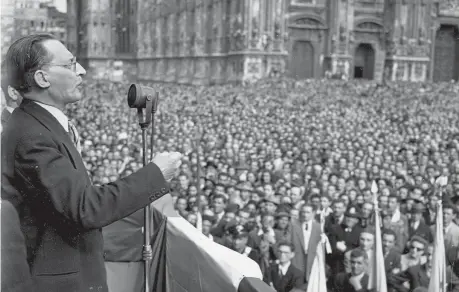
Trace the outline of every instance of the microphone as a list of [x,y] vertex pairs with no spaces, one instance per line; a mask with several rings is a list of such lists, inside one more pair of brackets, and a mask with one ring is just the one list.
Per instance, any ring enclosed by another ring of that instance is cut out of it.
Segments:
[[153,88],[137,84],[132,84],[129,88],[127,96],[127,101],[130,108],[134,108],[141,109],[147,107],[147,101],[152,101],[152,113],[155,113],[157,110],[158,101],[159,97],[159,93],[153,89]]

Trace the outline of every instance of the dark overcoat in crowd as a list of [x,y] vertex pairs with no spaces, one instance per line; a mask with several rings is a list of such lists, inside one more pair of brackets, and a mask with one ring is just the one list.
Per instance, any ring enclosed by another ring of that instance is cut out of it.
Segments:
[[285,275],[281,275],[279,268],[279,264],[275,263],[276,264],[271,264],[268,270],[264,276],[264,281],[269,284],[273,285],[277,292],[289,292],[295,288],[300,289],[304,289],[306,285],[305,286],[304,276],[302,272],[291,263]]
[[355,290],[355,288],[350,284],[349,280],[352,274],[344,272],[337,274],[334,278],[334,279],[332,287],[332,292],[367,292],[372,291],[367,288],[368,286],[369,276],[365,273],[362,278],[360,283],[362,287],[363,288],[359,290]]
[[[223,237],[223,236],[225,233],[225,226],[226,226],[228,222],[226,221],[223,218],[217,222],[215,226],[211,229],[211,232],[212,236],[217,237]],[[217,219],[217,216],[214,217]]]
[[390,273],[395,269],[400,269],[401,263],[401,255],[399,251],[397,249],[393,248],[387,253],[389,254],[385,255],[384,256],[384,261],[386,273]]
[[[327,264],[329,265],[331,274],[334,275],[345,271],[344,266],[344,254],[348,251],[358,247],[360,234],[362,232],[362,228],[358,225],[355,226],[350,230],[347,229],[346,225],[342,224],[336,224],[331,226],[329,234],[329,239],[332,250],[332,253],[327,255],[326,258]],[[337,243],[343,240],[346,246],[346,251],[341,251],[337,249]]]
[[[408,292],[414,289],[419,287],[423,287],[428,288],[430,279],[426,271],[426,265],[424,264],[422,265],[418,265],[410,267],[405,271],[401,273],[395,275],[393,274],[389,274],[387,280],[390,286],[394,288],[395,291],[402,292]],[[409,284],[409,289],[402,285],[406,282],[410,283]]]
[[81,157],[69,135],[54,116],[41,106],[29,100],[24,100],[20,106],[16,108],[3,132],[2,147],[2,180],[1,191],[2,199],[10,200],[18,210],[27,248],[27,255],[34,287],[33,291],[39,292],[70,291],[107,291],[106,276],[103,253],[103,242],[101,228],[146,206],[168,192],[168,188],[160,169],[152,163],[132,175],[108,185],[97,187],[92,185]]
[[26,246],[24,237],[20,227],[20,223],[18,214],[14,206],[9,201],[3,200],[1,203],[1,257],[1,291],[10,292],[33,291],[32,286],[32,280],[27,259]]
[[419,225],[416,230],[414,230],[410,223],[409,230],[409,239],[410,239],[415,235],[417,235],[425,239],[427,242],[432,243],[433,241],[433,236],[431,230],[431,229],[422,219],[419,223]]

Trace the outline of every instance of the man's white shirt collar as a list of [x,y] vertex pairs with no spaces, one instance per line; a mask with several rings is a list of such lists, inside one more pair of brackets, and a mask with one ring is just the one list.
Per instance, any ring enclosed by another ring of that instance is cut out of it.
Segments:
[[391,223],[395,223],[399,221],[400,221],[401,217],[401,213],[399,209],[397,209],[394,213],[391,218]]
[[362,272],[362,273],[354,277],[356,278],[361,282],[362,279],[365,274],[365,272]]
[[39,105],[46,110],[57,119],[58,123],[59,122],[66,132],[69,132],[68,125],[68,119],[66,115],[59,109],[53,106],[47,105],[40,102],[34,101],[35,103]]
[[279,262],[279,268],[282,273],[283,276],[285,276],[288,270],[291,263],[289,261],[287,264],[283,265],[282,266]]
[[451,228],[452,224],[452,222],[451,222],[448,224],[449,225],[444,228],[444,232],[445,234],[448,233]]
[[5,107],[8,112],[12,114],[14,110],[14,108],[9,106],[7,106]]

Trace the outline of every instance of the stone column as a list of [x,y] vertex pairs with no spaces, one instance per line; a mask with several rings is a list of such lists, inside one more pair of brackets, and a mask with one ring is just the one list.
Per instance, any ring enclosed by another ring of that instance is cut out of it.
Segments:
[[187,23],[186,27],[187,31],[186,38],[186,52],[187,50],[186,57],[187,61],[186,72],[186,83],[190,83],[194,77],[194,49],[195,27],[195,3],[190,1],[188,6],[187,4],[187,9],[189,9],[187,12]]
[[158,55],[157,53],[158,61],[157,69],[156,73],[157,73],[155,80],[160,81],[164,81],[166,70],[165,65],[165,57],[166,35],[166,28],[165,30],[166,24],[165,26],[166,20],[165,15],[161,12],[157,21],[156,31],[157,39]]
[[196,84],[204,84],[205,74],[204,64],[205,52],[206,31],[207,17],[207,11],[206,7],[207,1],[203,0],[198,0],[196,5],[195,14],[195,41],[194,45],[195,59],[195,72],[194,70],[195,77],[193,83]]
[[384,13],[385,27],[388,32],[387,37],[387,45],[386,70],[392,81],[425,81],[426,77],[424,73],[417,74],[423,71],[423,66],[428,64],[430,61],[431,40],[429,38],[428,29],[432,22],[431,13],[433,6],[429,1],[419,0],[413,0],[395,1],[386,0]]
[[249,50],[255,50],[260,49],[261,42],[262,26],[261,19],[262,5],[261,0],[249,0],[250,9],[248,10],[250,14],[249,23],[249,29],[250,33],[249,38]]
[[333,29],[332,40],[332,52],[331,69],[332,73],[344,76],[345,79],[349,78],[350,72],[351,61],[353,57],[350,51],[350,41],[354,25],[354,2],[345,0],[337,0],[335,8],[336,22]]

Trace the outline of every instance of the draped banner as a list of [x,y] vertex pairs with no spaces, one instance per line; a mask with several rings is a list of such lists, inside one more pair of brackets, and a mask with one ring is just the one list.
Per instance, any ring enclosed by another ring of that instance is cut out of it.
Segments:
[[240,292],[275,292],[272,288],[262,281],[262,274],[258,264],[247,257],[214,242],[204,235],[173,210],[171,195],[167,195],[160,200],[156,201],[153,205],[153,219],[154,233],[152,241],[153,257],[150,277],[152,285],[152,291],[159,292]]

